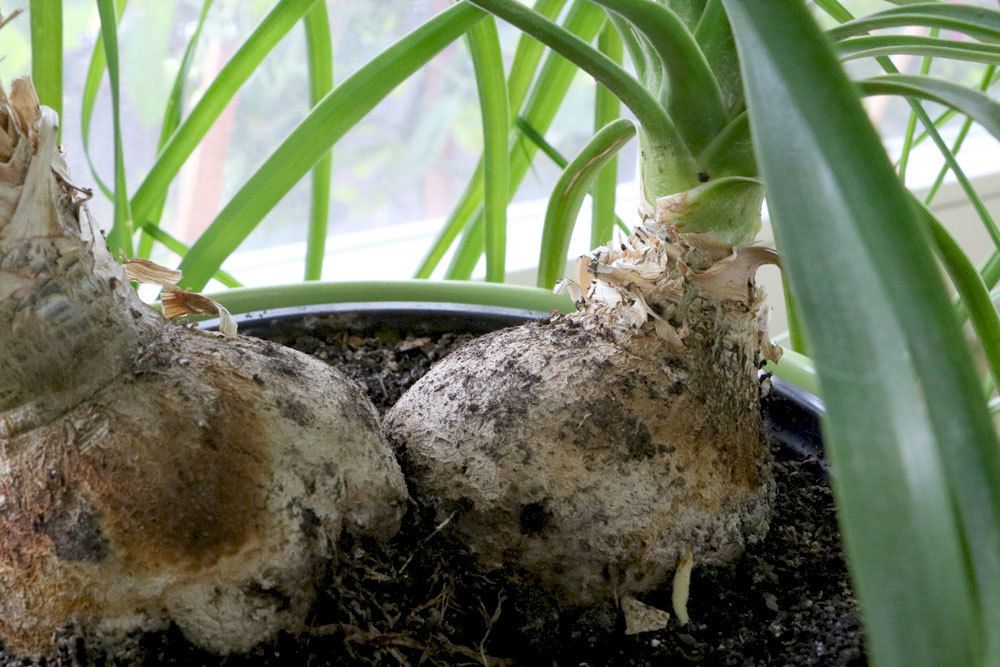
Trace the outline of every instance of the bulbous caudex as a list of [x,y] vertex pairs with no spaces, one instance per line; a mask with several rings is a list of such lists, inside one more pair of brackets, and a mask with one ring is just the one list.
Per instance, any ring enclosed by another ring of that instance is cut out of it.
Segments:
[[404,481],[369,401],[347,376],[297,352],[251,338],[225,338],[173,324],[138,299],[121,268],[112,260],[56,147],[56,116],[39,105],[29,79],[14,81],[10,95],[0,92],[0,393],[0,638],[9,650],[30,654],[45,652],[57,627],[73,622],[94,633],[116,636],[174,621],[193,642],[220,653],[245,650],[280,630],[296,631],[303,624],[319,568],[333,555],[340,530],[386,538],[397,530],[407,495]]
[[525,578],[542,584],[569,606],[589,605],[611,597],[619,600],[661,585],[689,553],[701,564],[730,561],[767,532],[774,491],[771,458],[762,425],[758,371],[762,357],[779,354],[766,337],[762,293],[752,281],[759,264],[777,260],[772,250],[753,246],[727,247],[663,221],[647,220],[624,242],[583,257],[574,284],[579,311],[485,335],[446,357],[408,391],[385,418],[387,430],[404,447],[403,464],[418,499],[435,507],[458,540],[469,545],[484,568],[511,566]]

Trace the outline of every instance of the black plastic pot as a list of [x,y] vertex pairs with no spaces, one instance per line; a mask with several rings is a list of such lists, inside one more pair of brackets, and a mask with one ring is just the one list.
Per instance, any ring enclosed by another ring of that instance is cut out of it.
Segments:
[[[350,330],[365,336],[388,332],[421,335],[451,332],[481,334],[540,318],[548,314],[538,311],[468,304],[403,302],[364,302],[327,304],[257,311],[234,316],[242,334],[263,338],[272,338],[279,334],[323,329]],[[816,397],[778,378],[771,378],[772,390],[764,405],[766,424],[774,440],[799,452],[819,456],[823,455],[819,423],[822,405]],[[211,330],[217,326],[217,320],[207,320],[200,325]]]

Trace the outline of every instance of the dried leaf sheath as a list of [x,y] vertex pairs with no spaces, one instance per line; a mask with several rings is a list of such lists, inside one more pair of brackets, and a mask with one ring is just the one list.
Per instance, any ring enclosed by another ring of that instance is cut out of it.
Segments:
[[132,351],[158,335],[160,317],[140,301],[107,250],[94,221],[87,214],[79,190],[68,182],[66,165],[56,146],[57,120],[50,110],[40,108],[29,78],[15,80],[10,95],[0,94],[0,140],[6,160],[0,167],[0,348],[6,352],[0,358],[0,435],[9,434],[47,420],[111,382],[122,371]]

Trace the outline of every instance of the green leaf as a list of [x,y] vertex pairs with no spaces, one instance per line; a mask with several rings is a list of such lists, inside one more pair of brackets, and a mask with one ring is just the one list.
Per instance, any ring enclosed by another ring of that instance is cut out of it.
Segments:
[[[903,27],[922,26],[953,31],[968,35],[981,41],[992,42],[1000,41],[1000,12],[988,8],[962,4],[930,3],[897,7],[844,22],[826,32],[832,39],[837,40],[879,29]],[[842,15],[834,17],[843,20]]]
[[[523,77],[529,80],[534,76],[534,69],[527,66],[519,67],[516,56],[511,68],[509,80],[509,104],[511,109],[522,108],[522,116],[542,132],[547,130],[564,100],[574,77],[579,72],[574,65],[557,54],[550,52],[543,63],[536,80],[530,89],[514,84]],[[460,200],[432,244],[416,273],[416,278],[429,278],[456,237],[482,216],[481,207],[483,193],[481,177],[477,171]],[[605,21],[603,12],[586,0],[581,0],[571,5],[564,22],[564,28],[588,43],[597,35]],[[511,148],[509,170],[510,176],[509,195],[513,197],[530,168],[535,152],[534,146],[515,143]],[[514,92],[528,93],[527,101],[519,100]],[[541,48],[540,43],[525,34],[525,39]]]
[[[158,152],[161,150],[180,123],[183,104],[185,84],[203,27],[213,0],[203,0],[201,11],[193,33],[186,46],[165,107],[158,143]],[[136,223],[143,231],[137,255],[142,258],[149,258],[154,238],[146,229],[150,225],[159,227],[166,201],[165,192],[146,219]]]
[[[930,118],[915,98],[926,95],[928,99],[938,100],[964,112],[980,121],[984,126],[996,136],[995,130],[998,124],[997,104],[980,93],[967,89],[955,90],[954,84],[926,77],[910,77],[922,80],[910,85],[904,81],[900,84],[914,112],[924,125],[948,166],[955,174],[956,178],[991,237],[996,247],[1000,250],[1000,229],[958,162],[934,126]],[[900,76],[889,58],[879,57],[879,63],[892,74],[877,78],[881,80]],[[864,87],[867,91],[887,90],[893,86],[886,84]]]
[[628,119],[617,119],[598,131],[578,155],[570,162],[555,186],[550,197],[545,217],[539,261],[537,286],[550,289],[564,274],[570,238],[587,191],[592,187],[599,173],[608,162],[635,134],[635,126]]
[[698,158],[705,174],[711,178],[731,176],[743,176],[752,177],[756,175],[757,169],[747,115],[744,111],[732,120]]
[[[525,7],[515,0],[468,0],[474,4],[494,14],[537,39],[588,73],[614,93],[641,123],[648,168],[643,171],[644,191],[651,197],[682,191],[697,183],[697,168],[684,139],[670,117],[656,99],[649,92],[618,65],[575,35]],[[617,10],[634,4],[636,0],[599,0],[602,5],[613,3]],[[712,97],[712,91],[705,91],[705,95]]]
[[[940,114],[934,120],[932,125],[936,128],[940,128],[955,116],[957,112],[953,109],[947,109]],[[984,91],[994,84],[1000,81],[1000,72],[994,71],[987,85],[979,87]],[[917,146],[930,137],[930,133],[925,129],[918,135],[914,141],[914,146]]]
[[505,275],[505,262],[508,191],[508,138],[510,127],[510,117],[504,68],[495,21],[491,17],[477,23],[469,30],[468,39],[478,89],[484,139],[483,163],[484,197],[484,235],[486,258],[486,280],[492,282],[503,282]]
[[561,169],[565,169],[568,164],[568,160],[559,152],[557,148],[550,144],[541,133],[536,130],[523,116],[518,116],[515,120],[515,125],[520,132],[536,147],[557,166]]
[[975,42],[949,40],[923,36],[901,35],[879,35],[848,38],[841,41],[837,44],[838,53],[843,61],[869,57],[900,55],[916,55],[990,64],[1000,63],[1000,46]]
[[139,219],[146,219],[165,195],[181,167],[237,92],[268,54],[314,4],[317,0],[281,0],[240,47],[211,83],[189,114],[159,153],[151,169],[137,189],[131,201],[133,215]]
[[[83,151],[93,178],[98,188],[109,200],[114,201],[114,195],[111,189],[100,176],[93,162],[89,149],[90,131],[93,112],[100,86],[107,64],[103,37],[99,34],[95,43],[88,68],[81,99],[81,140]],[[115,7],[116,20],[120,21],[126,7],[126,0],[117,0]]]
[[[182,257],[188,252],[189,248],[186,244],[177,239],[158,226],[148,222],[137,221],[136,226],[142,229],[152,239],[160,243],[169,250]],[[242,287],[242,284],[228,273],[220,269],[212,277],[227,287],[233,288]]]
[[773,373],[778,377],[789,382],[818,397],[822,396],[814,364],[811,358],[792,349],[784,349],[780,361],[776,363],[768,361],[764,367],[764,371]]
[[963,308],[968,315],[973,328],[980,341],[993,381],[1000,381],[1000,318],[990,296],[989,291],[975,267],[963,250],[943,225],[925,205],[914,199],[914,205],[922,215],[932,234],[938,255],[962,300]]
[[59,117],[60,123],[59,129],[60,137],[63,123],[62,113],[63,39],[62,2],[50,0],[31,0],[30,5],[31,57],[32,79],[41,104],[52,108]]
[[[540,64],[545,48],[542,44],[523,32],[519,37],[507,79],[509,108],[512,117],[517,114],[529,93],[532,82]],[[566,0],[537,0],[533,6],[534,12],[554,21],[566,4]],[[565,27],[577,34],[573,29],[575,23],[574,16],[579,14],[579,2],[576,2],[567,14]]]
[[[941,168],[935,180],[929,189],[924,201],[925,204],[929,206],[936,195],[950,169],[950,165],[946,162]],[[951,154],[957,158],[957,156],[972,125],[973,119],[968,116],[963,123],[950,149]],[[995,66],[989,66],[984,72],[982,80],[978,90],[985,92],[993,81],[996,68]]]
[[97,0],[107,69],[110,86],[114,143],[115,184],[114,191],[114,219],[107,241],[113,255],[123,253],[128,256],[132,255],[132,216],[130,211],[124,163],[124,149],[121,128],[121,109],[116,11],[113,0]]
[[743,105],[742,84],[734,39],[721,0],[709,0],[694,33],[695,38],[712,70],[719,85],[723,101],[730,116],[736,115]]
[[657,220],[687,234],[696,234],[706,237],[716,244],[732,247],[749,245],[761,229],[761,212],[765,191],[762,183],[758,179],[739,176],[727,176],[712,179],[686,191],[657,200]]
[[450,8],[424,24],[374,58],[337,87],[318,104],[281,144],[228,203],[192,247],[180,266],[185,275],[181,285],[197,290],[202,288],[213,273],[282,198],[331,147],[338,140],[399,84],[483,17],[483,12],[464,3]]
[[[618,180],[618,162],[617,155],[613,155],[596,178],[592,192],[592,206],[590,248],[594,248],[605,245],[611,241],[616,215],[615,211]],[[598,84],[595,91],[594,132],[619,118],[621,114],[621,102],[602,85]],[[619,65],[624,57],[624,49],[621,37],[614,25],[607,23],[598,38],[598,49]]]
[[788,328],[789,343],[792,351],[805,355],[809,354],[809,347],[799,313],[799,308],[786,276],[783,271],[781,276]]
[[[547,156],[560,170],[564,170],[570,162],[522,117],[518,116],[515,122],[516,126],[527,139]],[[613,222],[626,236],[632,232],[616,213],[613,218]],[[609,161],[609,165],[618,158],[614,157]],[[607,170],[607,165],[602,172],[602,176]],[[592,198],[595,193],[592,191]]]
[[669,0],[665,3],[670,10],[680,18],[684,26],[689,30],[693,32],[704,12],[706,8],[707,0]]
[[955,109],[973,118],[995,137],[1000,139],[1000,103],[973,89],[944,80],[926,76],[897,74],[888,74],[858,81],[857,84],[865,95],[895,95],[921,99],[938,103]]
[[662,69],[654,52],[647,42],[630,23],[621,16],[613,12],[608,14],[608,20],[617,30],[625,45],[639,80],[649,90],[659,90],[662,79]]
[[[906,181],[906,171],[908,164],[909,156],[913,146],[913,139],[918,117],[917,110],[912,107],[908,116],[901,155],[898,162],[898,172],[900,179],[905,185]],[[920,70],[920,75],[925,75],[929,74],[933,59],[926,55],[922,60]],[[934,28],[931,31],[931,37],[937,37],[938,33],[938,29]],[[886,56],[882,53],[875,56],[882,62]],[[861,39],[867,39],[867,37],[862,37]]]
[[[307,240],[304,280],[319,280],[322,274],[326,245],[329,214],[332,171],[332,152],[327,152],[314,166],[312,172],[310,219]],[[333,48],[326,2],[318,2],[306,13],[304,21],[309,72],[311,107],[317,104],[333,89]]]
[[[483,163],[481,159],[465,190],[418,267],[414,277],[420,279],[429,278],[453,242],[479,211],[484,197],[484,183],[482,179]],[[516,114],[527,96],[542,56],[544,45],[523,33],[519,39],[508,77],[508,106],[512,115]],[[553,60],[558,57],[551,54],[538,77],[537,86],[546,86],[550,92],[549,102],[554,101],[557,109],[565,95],[571,78],[563,75],[572,70],[568,62],[558,67]],[[583,0],[579,0],[571,6],[565,21],[566,29],[578,34],[592,23],[604,20],[599,11]],[[538,0],[533,8],[542,15],[551,18],[557,15],[564,4],[565,0]],[[519,182],[512,172],[509,192],[512,196],[516,192]],[[515,168],[511,157],[511,171]],[[560,85],[565,79],[565,87]]]
[[485,224],[482,216],[479,216],[473,223],[464,230],[459,244],[445,273],[445,279],[450,280],[469,280],[483,252],[485,232]]
[[971,359],[929,247],[928,235],[897,178],[850,82],[802,2],[746,3],[741,0],[724,0],[737,41],[760,172],[768,188],[770,212],[816,364],[827,410],[824,429],[846,549],[865,620],[870,653],[877,665],[973,665],[987,655],[995,663],[994,629],[1000,625],[1000,465],[997,442]]
[[[695,38],[680,18],[666,7],[646,0],[592,0],[597,4],[622,16],[644,35],[655,51],[664,69],[665,88],[660,94],[667,111],[692,153],[698,154],[726,124],[726,110],[719,85]],[[656,196],[673,193],[664,191],[655,193]],[[646,121],[637,115],[644,126]]]

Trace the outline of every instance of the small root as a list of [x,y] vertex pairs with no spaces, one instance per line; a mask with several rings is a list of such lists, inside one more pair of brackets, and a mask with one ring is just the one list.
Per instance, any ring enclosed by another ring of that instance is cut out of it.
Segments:
[[681,626],[686,625],[690,620],[687,609],[687,604],[689,597],[690,581],[694,563],[692,551],[687,551],[680,560],[674,573],[672,595],[671,599],[674,612]]

